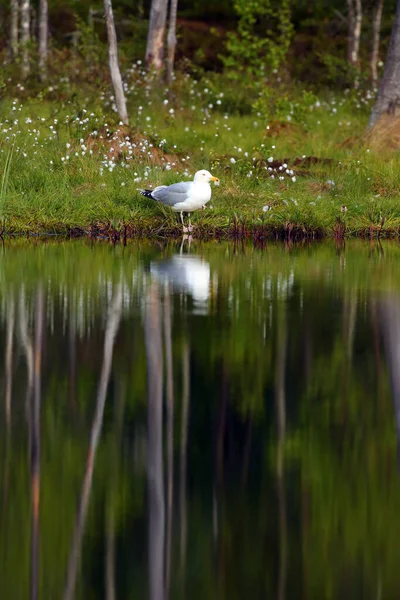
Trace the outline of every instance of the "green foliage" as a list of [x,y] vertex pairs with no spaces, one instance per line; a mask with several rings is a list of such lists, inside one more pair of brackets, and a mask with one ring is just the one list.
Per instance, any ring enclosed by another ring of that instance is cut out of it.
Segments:
[[232,77],[237,78],[241,77],[243,73],[255,78],[264,77],[279,69],[286,57],[293,35],[293,28],[291,20],[290,0],[284,0],[277,5],[271,0],[236,0],[234,5],[238,20],[237,31],[228,33],[226,45],[227,54],[223,59],[224,65]]
[[107,58],[107,50],[105,45],[100,40],[93,23],[88,23],[77,15],[76,18],[76,30],[75,34],[77,37],[77,48],[80,54],[85,61],[87,65],[96,68],[100,65],[104,65]]
[[265,86],[262,90],[257,100],[253,105],[254,110],[261,113],[263,117],[268,121],[273,119],[286,121],[290,121],[294,123],[303,123],[305,118],[318,100],[314,93],[305,89],[299,94],[294,94],[276,87],[269,86]]
[[330,53],[321,52],[317,55],[323,67],[323,69],[320,74],[320,80],[322,84],[334,86],[339,89],[342,88],[354,88],[354,82],[358,80],[359,86],[369,83],[368,74],[367,72],[362,72],[344,58]]

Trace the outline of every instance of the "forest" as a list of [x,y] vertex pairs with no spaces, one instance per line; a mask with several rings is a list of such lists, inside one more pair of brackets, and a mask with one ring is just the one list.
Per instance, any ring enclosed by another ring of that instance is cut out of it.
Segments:
[[394,1],[362,0],[298,2],[269,0],[201,2],[157,0],[129,3],[124,0],[114,2],[3,0],[0,9],[0,57],[3,67],[0,76],[0,216],[3,233],[28,232],[103,235],[118,239],[140,235],[180,235],[180,226],[176,214],[136,191],[192,178],[195,170],[207,168],[222,181],[205,211],[194,213],[194,224],[201,237],[295,237],[398,236],[400,221],[398,206],[399,171],[398,167],[399,125],[396,114],[400,76],[397,70],[400,41],[398,7]]

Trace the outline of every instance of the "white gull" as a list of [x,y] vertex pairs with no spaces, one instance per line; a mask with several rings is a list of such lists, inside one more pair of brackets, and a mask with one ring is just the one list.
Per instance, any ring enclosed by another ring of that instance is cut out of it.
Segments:
[[[211,198],[211,191],[210,182],[214,181],[215,185],[219,185],[219,179],[206,170],[200,170],[195,173],[193,181],[189,181],[176,183],[169,186],[158,186],[153,190],[141,189],[139,190],[142,195],[155,200],[171,208],[175,213],[179,211],[184,233],[191,232],[193,228],[190,221],[190,213],[204,207]],[[183,217],[183,213],[187,213],[189,220],[189,227],[185,227]]]

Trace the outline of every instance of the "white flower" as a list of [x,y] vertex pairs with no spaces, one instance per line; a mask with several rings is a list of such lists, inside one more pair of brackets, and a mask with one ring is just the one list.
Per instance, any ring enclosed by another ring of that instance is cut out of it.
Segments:
[[272,156],[268,158],[267,161],[268,163],[272,163],[274,159]]
[[291,178],[292,182],[296,182],[296,177],[294,176]]
[[237,163],[236,162],[235,158],[231,157],[230,159],[230,163],[233,164]]
[[263,206],[262,210],[264,211],[262,212],[267,212],[271,210],[271,206],[267,205],[265,205],[266,206]]

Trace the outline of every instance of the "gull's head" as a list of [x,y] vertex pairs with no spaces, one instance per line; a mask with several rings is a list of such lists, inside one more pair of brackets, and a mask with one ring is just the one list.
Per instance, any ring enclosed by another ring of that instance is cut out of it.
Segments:
[[209,183],[214,180],[215,184],[215,185],[219,185],[219,179],[216,177],[212,176],[210,172],[206,170],[203,169],[196,172],[194,176],[194,181],[197,182],[204,182]]

